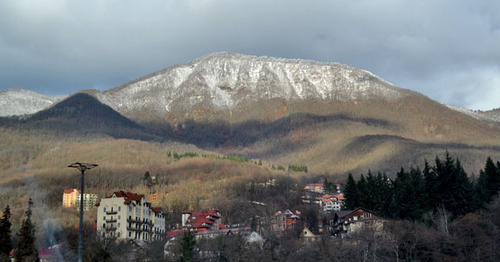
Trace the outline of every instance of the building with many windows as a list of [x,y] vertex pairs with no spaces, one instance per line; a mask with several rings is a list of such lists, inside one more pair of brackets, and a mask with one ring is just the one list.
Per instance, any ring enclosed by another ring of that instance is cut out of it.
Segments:
[[274,217],[271,218],[271,229],[274,231],[284,231],[290,229],[291,229],[297,224],[300,219],[300,211],[298,211],[298,210],[294,213],[289,210],[287,210],[283,212],[279,211],[275,213]]
[[210,210],[196,211],[186,211],[182,212],[182,228],[190,231],[199,232],[211,230],[218,230],[222,224],[221,223],[221,216],[220,212],[216,209],[208,209]]
[[319,204],[321,208],[324,213],[330,212],[339,211],[341,210],[345,201],[344,195],[340,194],[335,194],[333,195],[324,195],[318,198],[319,200]]
[[71,189],[65,189],[63,193],[63,207],[72,207],[76,206],[76,202],[80,195],[80,190],[73,188],[69,188]]
[[[83,196],[83,207],[85,211],[88,211],[94,208],[95,208],[95,206],[98,202],[98,195],[96,194],[84,193]],[[76,207],[79,212],[80,204],[81,198],[80,194],[77,198],[76,203]]]
[[138,240],[149,241],[162,238],[165,233],[165,217],[160,208],[153,208],[150,203],[146,201],[144,195],[140,195],[128,192],[120,191],[114,193],[110,196],[102,199],[98,205],[97,220],[97,230],[99,235],[104,238],[112,238],[128,240]]
[[[73,188],[69,188],[71,189],[65,189],[63,195],[63,207],[76,207],[78,212],[79,211],[81,198],[80,190]],[[99,195],[95,194],[84,193],[83,195],[84,201],[84,211],[88,211],[95,207],[95,206],[98,202],[98,196]]]

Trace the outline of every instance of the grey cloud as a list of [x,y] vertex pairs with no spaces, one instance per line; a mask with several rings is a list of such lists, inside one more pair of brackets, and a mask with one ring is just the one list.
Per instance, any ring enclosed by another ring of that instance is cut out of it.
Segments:
[[[26,88],[47,94],[68,94],[84,88],[107,89],[168,66],[189,61],[212,52],[230,51],[248,54],[346,63],[370,71],[399,86],[421,92],[442,102],[483,109],[499,107],[498,69],[500,65],[500,14],[500,2],[492,0],[488,1],[447,0],[433,1],[367,0],[345,1],[306,1],[292,0],[264,1],[197,0],[175,1],[86,1],[40,0],[33,3],[25,1],[0,1],[0,89]],[[478,89],[488,94],[480,97],[474,94]],[[476,79],[473,85],[464,79]]]

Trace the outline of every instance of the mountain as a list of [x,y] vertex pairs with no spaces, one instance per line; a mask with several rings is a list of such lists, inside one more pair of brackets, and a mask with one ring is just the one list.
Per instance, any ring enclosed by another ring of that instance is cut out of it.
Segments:
[[217,117],[230,121],[248,120],[249,118],[266,119],[265,115],[248,115],[247,107],[259,101],[281,101],[290,102],[317,99],[328,101],[353,101],[370,99],[376,97],[389,101],[400,99],[412,92],[394,87],[369,72],[337,63],[321,63],[310,61],[249,56],[231,53],[216,53],[201,58],[186,64],[173,66],[97,95],[100,100],[126,116],[143,121],[154,121],[168,119],[173,122],[182,121],[186,119],[213,119],[213,114],[218,113]]
[[[170,67],[106,91],[86,90],[85,101],[92,99],[92,103],[82,103],[80,109],[74,109],[75,101],[64,101],[44,112],[34,115],[26,125],[30,128],[40,128],[55,130],[85,130],[98,123],[102,123],[99,128],[90,131],[95,134],[105,134],[116,138],[123,137],[149,140],[156,137],[185,144],[193,144],[202,149],[219,153],[244,155],[278,165],[307,165],[310,172],[317,173],[344,174],[348,172],[364,172],[368,169],[383,170],[389,172],[397,171],[401,166],[420,166],[425,159],[431,159],[447,150],[462,159],[464,166],[477,173],[487,155],[500,160],[500,126],[479,120],[434,101],[421,94],[394,86],[369,72],[342,64],[249,56],[231,53],[215,53],[184,64]],[[67,115],[89,107],[102,108],[99,121],[94,120],[94,113],[86,111],[87,120],[83,121],[76,115]]]
[[31,115],[25,116],[18,118],[13,117],[2,120],[7,126],[16,127],[31,130],[46,130],[68,137],[92,134],[97,135],[101,134],[110,136],[114,138],[132,138],[146,140],[158,140],[159,138],[144,127],[121,115],[110,107],[101,103],[95,98],[87,94],[81,93],[77,93],[48,108]]
[[43,95],[37,93],[30,90],[20,89],[12,89],[4,91],[0,91],[0,117],[5,116],[32,114],[49,107],[55,103],[63,99],[65,97],[50,97]]
[[474,118],[481,120],[500,124],[500,108],[487,111],[480,111],[482,110],[477,111],[464,108],[457,106],[447,106],[450,108],[457,111],[468,115]]

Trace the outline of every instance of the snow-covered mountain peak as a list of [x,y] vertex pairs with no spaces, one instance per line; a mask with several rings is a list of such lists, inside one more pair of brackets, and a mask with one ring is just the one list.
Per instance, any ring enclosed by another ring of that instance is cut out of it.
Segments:
[[273,99],[277,98],[289,101],[295,101],[309,98],[342,101],[357,100],[364,100],[373,98],[389,100],[399,99],[407,95],[406,91],[395,87],[369,72],[338,63],[324,63],[305,60],[286,59],[251,56],[224,52],[211,54],[200,58],[186,64],[173,66],[106,92],[101,95],[102,100],[120,112],[125,113],[147,108],[161,114],[178,109],[185,111],[200,106],[217,110],[232,110],[244,101],[253,101]]
[[22,115],[35,113],[39,111],[47,108],[54,104],[54,103],[63,99],[63,97],[49,97],[35,92],[30,90],[22,89],[9,89],[11,90],[0,91],[0,116],[5,116]]

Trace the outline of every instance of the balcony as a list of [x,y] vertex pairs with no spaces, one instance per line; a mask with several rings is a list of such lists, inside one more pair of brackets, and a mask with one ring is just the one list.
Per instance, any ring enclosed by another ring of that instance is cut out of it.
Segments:
[[104,212],[108,215],[113,215],[117,214],[117,210],[108,210],[110,211],[106,211]]
[[129,227],[127,227],[127,230],[132,231],[142,231],[141,228]]
[[127,222],[134,223],[142,224],[141,220],[139,219],[141,218],[133,218],[129,217],[128,219],[127,217]]
[[108,231],[114,231],[118,228],[116,227],[110,226],[112,227],[106,227],[105,230]]
[[106,221],[105,219],[106,223],[114,223],[118,221],[115,219],[106,219]]

